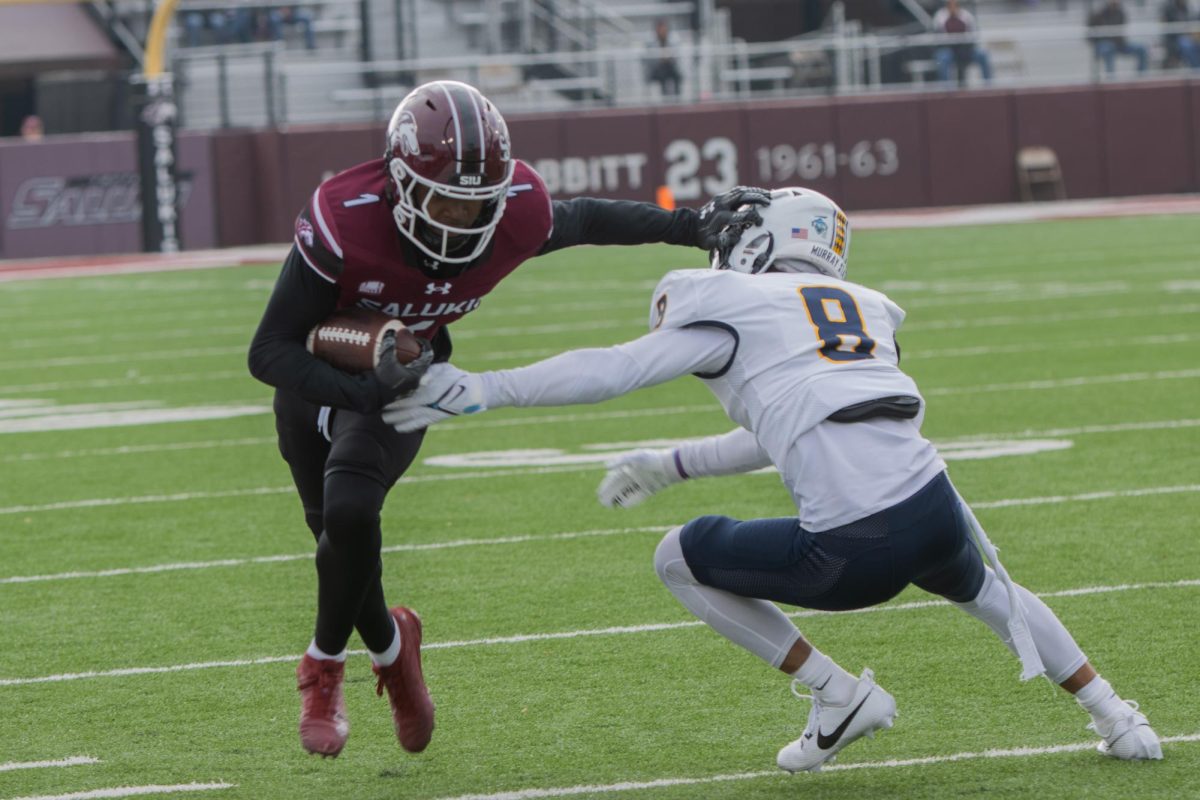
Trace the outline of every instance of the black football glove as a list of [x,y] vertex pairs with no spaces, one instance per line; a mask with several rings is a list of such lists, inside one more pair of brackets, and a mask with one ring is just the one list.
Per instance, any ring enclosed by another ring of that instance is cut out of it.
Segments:
[[722,231],[729,227],[736,228],[738,237],[747,227],[763,223],[755,206],[768,206],[771,201],[771,194],[769,190],[757,187],[738,186],[714,197],[700,209],[696,246],[709,251],[718,246],[718,238]]
[[401,362],[397,359],[395,349],[395,332],[389,331],[384,335],[380,350],[379,359],[374,372],[380,383],[389,390],[388,395],[389,401],[410,394],[418,388],[421,379],[433,361],[434,353],[429,341],[419,338],[421,352],[419,356],[407,364]]

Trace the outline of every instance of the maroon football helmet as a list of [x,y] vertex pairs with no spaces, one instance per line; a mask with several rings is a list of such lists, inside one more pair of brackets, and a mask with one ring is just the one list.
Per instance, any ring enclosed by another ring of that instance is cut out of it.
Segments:
[[[423,253],[441,263],[466,264],[484,253],[502,216],[514,169],[506,123],[494,105],[475,88],[459,82],[446,80],[427,83],[412,90],[397,107],[388,126],[386,160],[396,224],[402,234]],[[464,228],[438,222],[429,214],[429,203],[435,196],[455,201],[483,201],[478,217]]]

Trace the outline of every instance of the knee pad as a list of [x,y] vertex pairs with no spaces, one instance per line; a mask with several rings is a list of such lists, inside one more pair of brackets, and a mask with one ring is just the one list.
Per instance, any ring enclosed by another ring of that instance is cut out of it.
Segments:
[[336,542],[349,538],[359,538],[362,532],[379,527],[379,511],[373,508],[365,508],[357,503],[351,498],[329,498],[324,509],[323,516],[325,531]]
[[654,559],[654,566],[659,578],[668,588],[681,586],[694,585],[698,583],[688,567],[683,554],[679,537],[683,526],[676,526],[667,532],[656,549]]
[[366,558],[377,560],[381,543],[380,512],[387,490],[369,477],[346,472],[327,475],[325,490],[326,499],[323,514],[323,521],[325,534],[331,545],[343,553],[343,557],[355,559]]
[[1009,641],[1007,628],[1010,612],[1008,595],[991,568],[986,568],[982,584],[975,598],[967,602],[955,602],[954,604],[972,616],[984,622],[1012,649]]

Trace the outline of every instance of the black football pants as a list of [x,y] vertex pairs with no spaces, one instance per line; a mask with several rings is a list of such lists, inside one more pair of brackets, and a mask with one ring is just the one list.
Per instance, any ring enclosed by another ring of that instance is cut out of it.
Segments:
[[394,628],[384,596],[382,582],[380,511],[389,490],[414,460],[424,436],[424,431],[400,435],[377,415],[363,415],[344,410],[335,411],[322,431],[321,408],[286,391],[276,391],[274,404],[280,452],[289,466],[303,506],[306,523],[317,540],[318,606],[315,640],[320,650],[334,655],[345,648],[352,631],[356,628],[368,650],[383,652],[393,641]]

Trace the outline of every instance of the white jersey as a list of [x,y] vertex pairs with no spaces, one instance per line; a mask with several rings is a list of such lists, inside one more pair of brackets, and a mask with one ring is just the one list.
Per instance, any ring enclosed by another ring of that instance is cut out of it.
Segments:
[[905,315],[901,308],[880,292],[852,283],[809,273],[768,273],[756,275],[714,270],[679,270],[667,273],[654,292],[650,323],[652,330],[712,327],[727,331],[737,343],[727,362],[698,376],[710,387],[732,420],[756,435],[759,445],[781,473],[799,508],[801,523],[809,530],[823,530],[860,519],[906,499],[945,467],[933,447],[918,433],[923,412],[914,420],[876,419],[849,424],[826,421],[831,414],[857,403],[894,395],[921,396],[914,381],[899,369],[895,334]]

